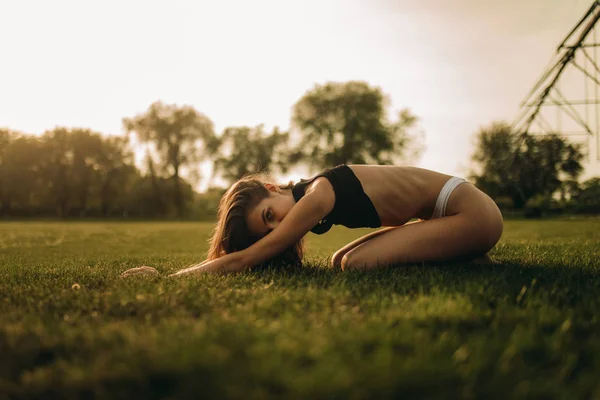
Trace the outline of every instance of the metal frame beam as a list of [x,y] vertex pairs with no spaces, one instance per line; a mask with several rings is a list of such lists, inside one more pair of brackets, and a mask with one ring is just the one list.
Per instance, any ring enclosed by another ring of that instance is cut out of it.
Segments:
[[[600,43],[596,39],[596,32],[595,27],[600,18],[600,0],[594,0],[587,11],[557,48],[554,62],[549,65],[521,103],[521,109],[513,123],[513,129],[519,133],[529,133],[534,125],[545,134],[555,133],[567,136],[576,135],[583,135],[596,138],[596,153],[600,162],[600,123],[598,90],[600,86],[600,64],[598,60],[596,47],[600,47]],[[583,99],[570,99],[563,95],[558,86],[560,79],[567,69],[577,71],[583,78],[584,82]],[[577,125],[585,132],[564,132],[560,128],[562,119],[561,112],[572,121],[571,125]],[[555,128],[543,117],[541,110],[546,107],[551,108],[557,113],[557,123]],[[583,63],[577,62],[577,55],[583,56]],[[583,115],[578,110],[576,106],[585,107]],[[589,90],[589,85],[593,85],[593,90]],[[587,48],[593,48],[588,53]]]

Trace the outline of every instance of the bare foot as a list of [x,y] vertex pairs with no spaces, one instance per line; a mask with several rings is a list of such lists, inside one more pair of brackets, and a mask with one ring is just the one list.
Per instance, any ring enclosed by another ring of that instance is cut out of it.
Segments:
[[154,268],[147,266],[141,266],[139,267],[130,269],[124,272],[120,275],[120,278],[124,278],[132,276],[157,276],[159,275],[158,271]]

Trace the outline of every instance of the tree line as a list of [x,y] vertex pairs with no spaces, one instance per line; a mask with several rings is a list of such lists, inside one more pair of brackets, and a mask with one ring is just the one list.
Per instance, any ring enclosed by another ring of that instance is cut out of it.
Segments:
[[[37,136],[0,128],[0,215],[20,217],[78,217],[181,218],[204,219],[213,218],[223,187],[213,187],[202,194],[193,189],[201,177],[200,162],[210,162],[213,167],[212,179],[230,183],[248,173],[261,172],[272,174],[286,173],[292,167],[301,164],[313,171],[343,163],[368,163],[385,164],[408,163],[415,160],[423,150],[423,132],[419,129],[418,118],[408,109],[401,110],[391,119],[387,117],[389,100],[380,88],[358,81],[317,84],[302,96],[292,107],[291,131],[283,131],[276,127],[268,131],[263,125],[227,127],[218,135],[209,117],[189,106],[180,106],[154,102],[144,113],[122,119],[125,136],[109,136],[83,128],[56,127]],[[582,170],[580,148],[555,135],[539,138],[512,132],[508,125],[494,124],[477,132],[471,179],[502,206],[519,209],[556,202],[556,193],[560,193],[559,201],[585,204],[588,210],[597,207],[598,179],[580,184],[577,180]],[[144,164],[137,168],[134,158],[133,144],[145,146]]]
[[[207,161],[213,164],[213,179],[230,183],[248,173],[259,172],[270,174],[285,173],[295,165],[304,164],[312,171],[342,163],[370,163],[389,164],[407,160],[420,152],[420,134],[417,130],[418,119],[407,109],[400,111],[392,121],[387,117],[388,99],[381,89],[360,81],[331,82],[313,87],[293,106],[292,125],[297,134],[277,128],[267,131],[263,125],[227,127],[218,135],[209,117],[189,106],[179,106],[155,102],[143,113],[122,119],[125,136],[109,136],[84,128],[57,127],[37,136],[0,128],[0,215],[23,217],[33,216],[82,217],[142,217],[211,218],[224,188],[213,187],[204,193],[196,193],[193,188],[201,177],[200,162]],[[143,164],[140,169],[135,165],[133,143],[142,144],[147,148]]]

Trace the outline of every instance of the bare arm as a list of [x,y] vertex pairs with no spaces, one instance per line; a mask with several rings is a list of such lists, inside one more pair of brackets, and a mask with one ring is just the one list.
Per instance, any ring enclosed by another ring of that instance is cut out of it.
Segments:
[[[361,244],[381,234],[399,227],[388,227],[371,233],[352,242],[336,252],[332,257],[332,264],[334,267],[338,267],[343,256],[347,252]],[[170,277],[209,272],[236,272],[234,271],[229,271],[217,265],[210,266],[210,269],[205,266],[215,260],[207,260],[203,262],[178,271],[167,276]],[[133,268],[126,271],[119,276],[122,278],[137,275],[160,275],[153,267],[143,266],[141,267]],[[422,222],[420,220],[407,223],[406,225],[419,222]],[[239,252],[237,253],[231,253],[240,256]]]
[[191,266],[184,269],[178,271],[172,274],[168,275],[168,277],[182,275],[189,273],[201,268],[206,264],[210,262],[212,260],[205,260],[204,262],[197,264]]
[[245,250],[241,251],[244,261],[249,265],[256,265],[268,260],[279,254],[297,242],[304,236],[320,221],[332,211],[335,201],[335,197],[332,186],[325,178],[317,179],[314,184],[307,188],[306,194],[299,200],[277,227],[270,233]]
[[326,178],[318,178],[307,188],[305,194],[292,208],[287,215],[273,231],[246,249],[238,252],[231,253],[211,261],[179,271],[171,276],[177,276],[194,273],[215,272],[236,272],[259,264],[272,258],[291,246],[298,241],[332,210],[335,203],[335,195],[332,186]]

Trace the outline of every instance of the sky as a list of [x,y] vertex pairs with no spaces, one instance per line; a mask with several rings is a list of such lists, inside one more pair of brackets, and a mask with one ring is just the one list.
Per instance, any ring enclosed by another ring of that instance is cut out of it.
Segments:
[[[406,107],[420,117],[427,149],[416,165],[461,177],[468,174],[475,132],[494,121],[513,121],[522,100],[543,72],[558,45],[591,5],[591,0],[225,0],[169,0],[106,0],[99,2],[68,0],[0,0],[0,126],[37,135],[56,126],[85,127],[107,134],[122,134],[122,119],[144,112],[153,101],[192,106],[212,119],[218,134],[226,127],[244,125],[289,128],[292,105],[316,84],[332,81],[363,80],[380,88],[391,99],[390,112]],[[291,173],[292,180],[301,176],[302,170]]]

